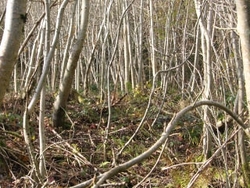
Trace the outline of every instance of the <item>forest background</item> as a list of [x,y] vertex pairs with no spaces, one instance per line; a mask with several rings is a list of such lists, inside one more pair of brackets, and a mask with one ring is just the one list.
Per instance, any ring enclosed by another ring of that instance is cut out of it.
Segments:
[[196,0],[190,1],[182,0],[54,0],[2,0],[0,4],[0,36],[1,40],[0,53],[0,100],[1,104],[0,123],[0,186],[7,187],[130,187],[250,187],[249,148],[250,72],[250,3],[246,0]]

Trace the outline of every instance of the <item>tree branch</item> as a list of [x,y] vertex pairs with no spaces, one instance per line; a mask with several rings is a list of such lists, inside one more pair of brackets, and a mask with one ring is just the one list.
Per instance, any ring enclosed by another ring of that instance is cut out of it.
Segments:
[[[97,182],[93,187],[93,188],[97,188],[102,184],[108,179],[119,173],[124,171],[138,163],[141,162],[146,159],[154,153],[166,140],[170,134],[171,132],[175,127],[177,123],[186,113],[195,109],[201,106],[207,105],[208,106],[214,106],[224,111],[234,119],[240,127],[244,129],[248,136],[249,129],[238,117],[235,113],[222,104],[218,102],[206,100],[202,100],[194,103],[184,108],[176,114],[168,124],[165,130],[162,134],[160,138],[147,150],[138,156],[128,161],[113,168],[101,175],[97,177]],[[87,180],[89,181],[84,182],[72,187],[73,188],[81,188],[89,186],[93,181],[91,180]]]

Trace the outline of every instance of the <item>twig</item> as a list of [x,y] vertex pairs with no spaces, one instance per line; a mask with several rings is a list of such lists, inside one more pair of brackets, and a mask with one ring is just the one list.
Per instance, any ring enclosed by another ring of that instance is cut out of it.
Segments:
[[[88,165],[93,166],[80,152],[76,152],[76,151],[69,143],[65,141],[65,145],[73,151],[72,154],[79,157],[83,160],[84,164]],[[60,138],[58,139],[63,140],[61,136],[53,129],[50,130],[57,136],[55,137]]]
[[116,101],[112,101],[112,105],[110,106],[115,107],[113,106],[120,104],[118,103],[122,103],[121,102],[127,95],[127,93],[125,94],[117,100]]
[[37,184],[41,183],[42,182],[41,177],[39,170],[38,164],[35,155],[35,150],[30,138],[30,127],[28,121],[27,106],[26,104],[25,110],[23,116],[23,131],[25,144],[26,144],[29,157],[30,161],[32,167],[35,172],[35,177],[34,177]]
[[162,149],[157,159],[157,160],[152,168],[148,174],[134,187],[136,188],[142,184],[150,175],[154,170],[158,164],[163,153],[167,143],[168,139],[167,138],[163,146],[162,145]]
[[214,153],[210,158],[203,163],[203,164],[198,170],[194,176],[193,176],[188,184],[187,188],[191,188],[197,179],[200,175],[201,173],[216,156],[224,147],[228,142],[230,140],[239,132],[240,128],[238,129],[232,134],[230,138],[225,141]]
[[161,170],[164,171],[174,168],[181,166],[188,165],[200,165],[205,163],[203,162],[184,162],[186,163],[181,163],[177,164],[167,167],[162,167]]

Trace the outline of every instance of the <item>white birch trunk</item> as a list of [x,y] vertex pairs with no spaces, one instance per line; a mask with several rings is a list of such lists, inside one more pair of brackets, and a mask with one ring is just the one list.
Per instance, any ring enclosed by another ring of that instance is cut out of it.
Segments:
[[8,88],[11,76],[14,66],[15,63],[17,59],[17,56],[20,45],[24,31],[24,25],[26,21],[26,6],[27,0],[9,0],[7,3],[5,22],[4,31],[0,47],[0,83],[1,87],[0,92],[0,103],[1,103],[4,97],[7,88]]
[[157,71],[156,68],[155,52],[155,46],[154,31],[153,13],[153,4],[152,0],[149,0],[149,6],[150,22],[150,31],[151,47],[151,59],[152,69],[152,73],[153,77],[155,76]]

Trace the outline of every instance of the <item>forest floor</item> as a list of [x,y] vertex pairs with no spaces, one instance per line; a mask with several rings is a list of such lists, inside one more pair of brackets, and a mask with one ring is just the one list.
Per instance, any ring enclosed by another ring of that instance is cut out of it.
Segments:
[[[190,102],[181,100],[181,96],[175,93],[165,100],[162,110],[159,114],[158,119],[154,122],[157,113],[162,100],[160,95],[155,94],[151,105],[142,127],[130,143],[117,158],[117,154],[134,133],[140,123],[148,104],[149,92],[132,92],[124,96],[112,94],[112,103],[110,120],[109,137],[105,139],[105,132],[108,120],[108,110],[107,103],[101,103],[100,99],[92,97],[84,98],[78,94],[71,96],[68,104],[66,125],[65,129],[52,127],[51,118],[54,97],[50,95],[46,96],[46,116],[44,120],[47,148],[45,152],[47,175],[47,187],[69,187],[90,179],[107,171],[115,165],[123,163],[137,156],[148,149],[162,134],[164,127],[164,122],[168,123],[174,114]],[[172,132],[166,144],[165,148],[161,148],[147,159],[108,180],[103,187],[135,187],[138,183],[138,187],[167,187],[171,188],[186,187],[192,178],[197,173],[202,161],[202,144],[201,140],[202,122],[197,110],[185,115]],[[13,95],[8,95],[1,108],[0,123],[0,187],[30,187],[33,180],[30,174],[33,174],[23,136],[22,123],[22,118],[24,110],[24,103]],[[233,181],[233,172],[235,160],[234,144],[233,139],[226,149],[227,163],[226,167],[221,155],[215,156],[212,161],[206,168],[199,172],[193,187],[224,187],[227,175],[229,179]],[[37,158],[39,150],[38,131],[38,117],[39,111],[35,110],[30,116],[31,133],[30,137],[35,148]],[[149,176],[145,180],[141,182],[145,176]]]

